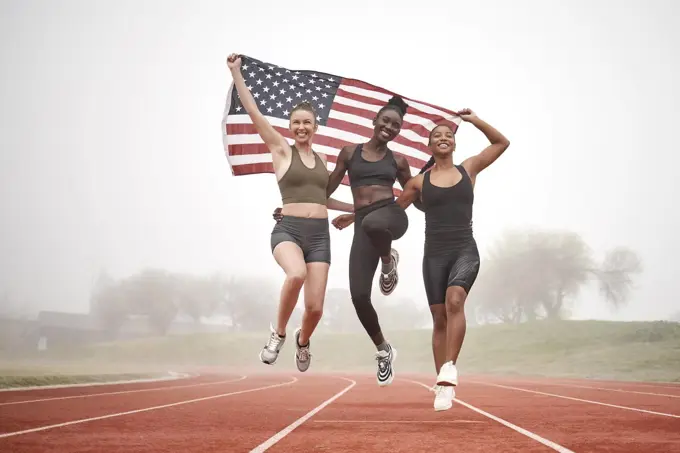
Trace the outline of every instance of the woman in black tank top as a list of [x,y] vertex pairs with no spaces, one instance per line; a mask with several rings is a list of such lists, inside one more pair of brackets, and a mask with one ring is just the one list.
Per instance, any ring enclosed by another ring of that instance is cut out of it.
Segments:
[[474,199],[474,186],[477,175],[500,157],[509,145],[509,141],[499,132],[468,109],[458,112],[463,120],[472,124],[485,134],[491,144],[480,153],[465,160],[459,165],[453,165],[453,153],[455,149],[454,132],[447,125],[439,125],[432,130],[428,144],[432,157],[417,176],[410,180],[396,203],[404,209],[420,199],[426,220],[423,265],[423,276],[425,288],[433,320],[432,346],[437,377],[435,388],[434,410],[445,410],[451,408],[454,395],[454,386],[458,385],[458,373],[456,365],[466,330],[464,303],[479,271],[480,258],[472,230],[472,210]]

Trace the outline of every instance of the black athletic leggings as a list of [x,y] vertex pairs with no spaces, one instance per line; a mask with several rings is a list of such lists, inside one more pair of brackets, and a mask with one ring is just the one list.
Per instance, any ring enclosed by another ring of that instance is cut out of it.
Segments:
[[374,277],[381,256],[386,256],[390,254],[392,241],[401,238],[405,233],[408,227],[408,217],[404,210],[391,199],[386,199],[356,210],[355,215],[354,233],[349,260],[349,270],[350,290],[352,301],[359,319],[369,336],[372,337],[381,331],[377,314],[371,302],[371,291]]

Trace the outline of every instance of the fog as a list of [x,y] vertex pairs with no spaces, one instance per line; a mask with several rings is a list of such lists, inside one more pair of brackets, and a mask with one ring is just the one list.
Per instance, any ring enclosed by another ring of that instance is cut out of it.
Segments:
[[[30,314],[44,309],[87,313],[93,283],[102,270],[120,280],[150,267],[197,275],[222,273],[240,278],[260,278],[277,287],[284,277],[270,254],[271,213],[281,202],[273,174],[233,177],[223,150],[220,123],[230,79],[224,58],[235,51],[290,68],[311,69],[361,79],[412,97],[456,109],[469,107],[506,135],[512,143],[505,155],[477,179],[474,231],[482,256],[508,228],[532,228],[570,231],[581,235],[599,261],[613,247],[624,246],[636,252],[644,265],[628,303],[614,311],[593,288],[581,292],[571,311],[577,319],[665,320],[677,311],[680,216],[676,207],[677,125],[680,115],[680,30],[673,25],[680,9],[675,2],[585,1],[457,2],[358,2],[299,4],[262,1],[257,8],[250,2],[25,1],[0,2],[0,58],[2,62],[0,116],[0,289],[4,302]],[[409,209],[410,231],[395,244],[401,255],[398,296],[426,309],[421,267],[424,217],[418,210]],[[332,231],[333,262],[328,288],[346,288],[351,231]],[[456,163],[485,147],[484,135],[465,124],[458,132]],[[339,188],[336,198],[351,201],[348,187]]]

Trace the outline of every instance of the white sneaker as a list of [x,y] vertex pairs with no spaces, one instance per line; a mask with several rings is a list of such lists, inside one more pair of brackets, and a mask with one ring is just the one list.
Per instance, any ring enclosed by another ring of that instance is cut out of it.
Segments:
[[455,390],[453,386],[435,385],[433,389],[435,395],[434,404],[433,406],[435,411],[441,411],[450,409],[452,406],[452,402],[455,397]]
[[378,386],[386,386],[391,384],[394,378],[394,372],[393,363],[396,358],[397,352],[390,344],[389,346],[389,351],[385,351],[381,350],[377,352],[375,357],[378,362],[377,375],[376,374]]
[[388,273],[384,273],[381,271],[379,282],[380,289],[383,295],[390,295],[395,289],[398,283],[399,279],[397,268],[399,260],[399,254],[395,249],[391,249],[391,256],[393,264],[392,269]]
[[295,330],[294,336],[296,345],[295,362],[297,367],[300,372],[305,372],[309,368],[311,361],[311,357],[310,346],[311,340],[308,340],[307,346],[300,346],[299,339],[301,329],[300,327]]
[[442,365],[439,374],[437,378],[437,385],[446,384],[450,386],[458,386],[458,372],[456,366],[450,361]]
[[267,343],[260,352],[259,357],[262,362],[270,365],[275,363],[282,348],[285,342],[285,337],[282,337],[277,334],[273,326],[270,323],[270,329],[271,333]]

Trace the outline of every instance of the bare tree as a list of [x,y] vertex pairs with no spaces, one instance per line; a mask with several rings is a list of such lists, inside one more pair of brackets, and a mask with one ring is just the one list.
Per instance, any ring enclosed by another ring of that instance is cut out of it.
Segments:
[[477,283],[471,297],[484,315],[506,322],[515,323],[544,317],[554,319],[563,317],[568,309],[568,304],[577,298],[583,287],[593,280],[597,281],[606,300],[615,307],[619,307],[627,301],[633,286],[633,276],[641,271],[640,259],[630,249],[618,248],[608,253],[600,267],[596,265],[590,248],[577,233],[554,231],[513,231],[505,233],[491,248],[489,258],[482,263]]

